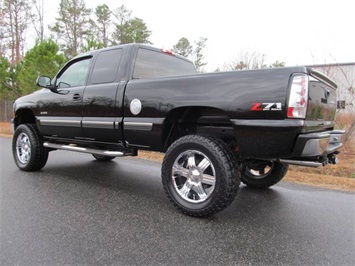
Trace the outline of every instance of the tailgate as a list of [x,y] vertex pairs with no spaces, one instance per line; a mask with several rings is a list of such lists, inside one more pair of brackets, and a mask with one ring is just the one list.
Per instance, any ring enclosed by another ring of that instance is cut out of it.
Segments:
[[312,69],[308,69],[310,77],[309,78],[309,91],[308,106],[305,120],[306,132],[315,131],[329,130],[333,129],[334,125],[334,120],[336,112],[336,90],[337,86],[333,81],[324,75]]

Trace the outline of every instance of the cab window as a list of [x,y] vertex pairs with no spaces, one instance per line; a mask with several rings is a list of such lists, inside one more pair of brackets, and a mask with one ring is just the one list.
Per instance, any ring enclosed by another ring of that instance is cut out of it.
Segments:
[[133,75],[133,78],[139,79],[142,78],[152,78],[167,77],[183,75],[196,74],[196,69],[192,62],[183,59],[172,55],[147,49],[141,48],[138,51],[138,52]]
[[74,87],[83,86],[86,84],[86,80],[90,64],[91,58],[88,58],[75,62],[65,69],[65,71],[60,74],[61,75],[57,77],[56,84],[57,87],[62,88]]
[[91,83],[94,84],[109,83],[114,82],[117,76],[121,58],[122,54],[122,49],[112,49],[114,50],[109,50],[100,52],[98,55],[95,63],[93,69],[91,76]]

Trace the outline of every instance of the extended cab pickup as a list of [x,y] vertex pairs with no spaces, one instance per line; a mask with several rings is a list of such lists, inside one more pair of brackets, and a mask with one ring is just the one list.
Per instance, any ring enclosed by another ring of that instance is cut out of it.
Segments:
[[168,197],[180,211],[193,216],[208,216],[220,211],[230,204],[236,196],[240,181],[253,188],[266,188],[279,182],[287,172],[289,164],[316,167],[337,162],[337,155],[342,144],[340,139],[343,132],[334,130],[334,118],[336,110],[336,84],[324,75],[306,67],[295,67],[197,74],[192,62],[171,52],[137,44],[128,44],[81,54],[68,62],[53,79],[43,76],[38,77],[37,84],[44,89],[15,100],[13,125],[15,132],[13,140],[13,156],[18,167],[25,171],[34,171],[45,167],[50,150],[66,150],[92,154],[98,161],[108,161],[121,156],[136,156],[139,149],[165,152],[165,157],[162,166],[162,182]]

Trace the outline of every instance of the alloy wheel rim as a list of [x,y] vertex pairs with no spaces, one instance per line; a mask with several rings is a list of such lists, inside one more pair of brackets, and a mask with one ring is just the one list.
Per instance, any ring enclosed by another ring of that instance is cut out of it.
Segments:
[[26,133],[22,133],[17,137],[16,146],[16,153],[18,160],[23,164],[27,164],[31,157],[31,144],[29,138]]
[[274,167],[274,163],[273,162],[269,162],[264,168],[260,169],[255,169],[248,167],[246,167],[246,170],[251,174],[253,179],[262,179],[266,177],[270,174]]
[[175,161],[172,168],[172,178],[175,190],[179,195],[183,199],[191,203],[200,203],[206,201],[212,194],[215,188],[216,180],[216,174],[215,169],[210,159],[204,154],[196,150],[187,150],[179,155]]

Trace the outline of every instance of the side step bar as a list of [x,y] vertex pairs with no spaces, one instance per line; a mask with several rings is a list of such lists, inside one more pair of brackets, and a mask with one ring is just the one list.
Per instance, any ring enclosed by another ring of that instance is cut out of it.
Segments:
[[116,157],[121,157],[129,155],[133,155],[133,153],[125,153],[118,151],[100,150],[81,147],[74,145],[65,145],[52,143],[48,142],[44,142],[43,145],[44,147],[49,148],[60,150],[65,150],[77,152],[93,154],[98,155]]

